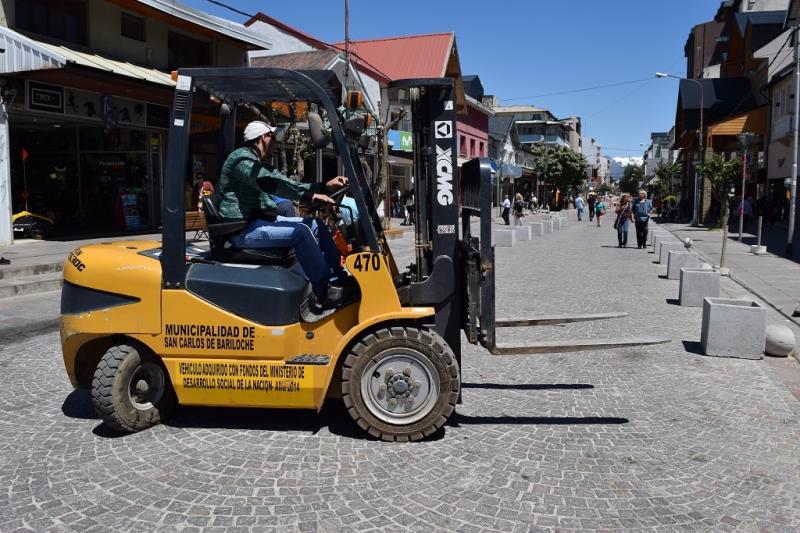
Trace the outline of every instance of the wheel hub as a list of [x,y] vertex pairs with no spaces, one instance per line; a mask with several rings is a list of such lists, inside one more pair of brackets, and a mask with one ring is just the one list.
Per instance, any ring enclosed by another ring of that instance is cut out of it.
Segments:
[[129,382],[128,389],[128,393],[129,399],[134,408],[141,410],[147,410],[153,408],[156,403],[161,399],[165,389],[166,379],[163,371],[161,367],[154,363],[149,362],[141,365],[134,371]]
[[[435,405],[438,397],[438,382],[432,377],[436,375],[435,368],[427,358],[415,350],[403,348],[388,350],[375,358],[373,372],[366,372],[362,379],[362,397],[371,413],[385,422],[401,425],[412,423],[426,416]],[[395,371],[398,367],[403,368],[402,372]]]

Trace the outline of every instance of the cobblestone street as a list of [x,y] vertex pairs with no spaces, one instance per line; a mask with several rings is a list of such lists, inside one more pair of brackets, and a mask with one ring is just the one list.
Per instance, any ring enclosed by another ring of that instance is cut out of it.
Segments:
[[[328,402],[322,412],[180,408],[167,424],[134,435],[117,436],[98,423],[88,393],[71,390],[62,363],[57,332],[0,347],[0,486],[0,530],[158,531],[436,531],[641,530],[664,531],[797,531],[800,527],[800,404],[784,381],[800,372],[797,361],[720,359],[699,355],[701,309],[675,306],[679,282],[660,278],[666,271],[648,250],[618,249],[610,220],[602,228],[572,219],[563,231],[497,250],[498,317],[519,317],[554,313],[629,312],[629,318],[558,326],[499,330],[499,340],[515,344],[543,340],[665,335],[674,340],[666,345],[564,354],[497,357],[465,344],[462,375],[463,401],[445,429],[422,443],[390,444],[365,438],[337,400]],[[408,263],[412,242],[408,231],[403,239],[390,241],[401,267]],[[723,293],[742,296],[742,289],[723,277]],[[769,323],[784,320],[770,309]]]

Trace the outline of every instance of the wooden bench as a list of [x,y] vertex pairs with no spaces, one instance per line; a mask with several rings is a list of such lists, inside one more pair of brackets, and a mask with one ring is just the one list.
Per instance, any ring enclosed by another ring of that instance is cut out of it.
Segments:
[[202,237],[207,238],[207,226],[205,218],[205,214],[201,209],[196,211],[186,211],[185,216],[185,231],[195,231],[195,237],[191,240],[197,240]]

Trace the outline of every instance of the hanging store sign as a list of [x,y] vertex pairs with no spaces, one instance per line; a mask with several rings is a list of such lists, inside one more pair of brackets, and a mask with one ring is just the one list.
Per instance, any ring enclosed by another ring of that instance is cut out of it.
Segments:
[[64,113],[64,91],[62,87],[52,85],[29,81],[28,86],[27,101],[29,110],[50,112],[55,113]]
[[105,102],[107,104],[104,109],[104,94],[96,92],[28,81],[27,86],[27,109],[33,111],[47,112],[80,119],[100,122],[111,113],[114,118],[115,126],[150,127],[168,129],[169,107],[114,96]]
[[413,136],[411,131],[391,130],[388,133],[388,137],[392,151],[413,152]]

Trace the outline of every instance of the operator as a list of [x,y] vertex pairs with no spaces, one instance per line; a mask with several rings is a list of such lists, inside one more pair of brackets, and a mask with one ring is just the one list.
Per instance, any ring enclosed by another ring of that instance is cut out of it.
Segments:
[[325,184],[314,184],[295,182],[268,164],[276,146],[275,133],[277,128],[261,121],[248,123],[244,131],[244,146],[232,152],[223,165],[219,182],[220,201],[219,210],[224,219],[251,219],[249,225],[238,235],[230,239],[233,245],[240,248],[263,249],[289,247],[294,249],[298,260],[310,282],[318,305],[325,309],[335,308],[343,298],[342,282],[347,278],[341,266],[340,254],[325,224],[312,217],[286,217],[278,215],[276,197],[293,200],[316,201],[335,204],[333,200],[323,193],[323,189],[332,192],[347,185],[347,178],[339,175]]

